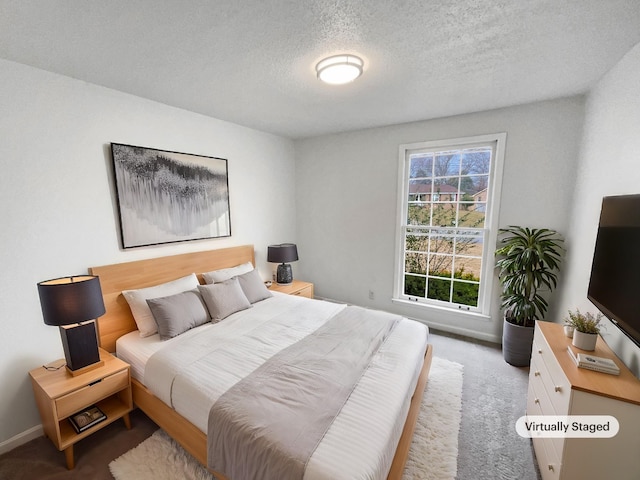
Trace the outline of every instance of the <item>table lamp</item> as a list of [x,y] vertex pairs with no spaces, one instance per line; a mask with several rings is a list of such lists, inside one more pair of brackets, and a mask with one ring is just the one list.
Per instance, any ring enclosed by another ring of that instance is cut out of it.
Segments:
[[268,250],[267,261],[271,263],[280,263],[277,268],[276,280],[278,284],[291,284],[293,280],[291,265],[286,262],[298,261],[297,245],[290,243],[284,243],[277,245],[272,245],[268,246]]
[[96,318],[104,314],[105,308],[98,276],[83,275],[65,277],[44,281],[37,284],[43,316],[45,324],[59,327],[65,355],[67,371],[74,376],[101,366],[105,362],[100,360],[98,348]]

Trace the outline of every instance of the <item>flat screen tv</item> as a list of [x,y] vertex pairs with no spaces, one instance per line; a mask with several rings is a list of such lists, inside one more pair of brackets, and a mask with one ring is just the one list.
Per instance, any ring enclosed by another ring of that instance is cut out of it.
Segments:
[[588,299],[624,333],[640,347],[640,194],[634,195],[608,196],[603,199],[588,291]]

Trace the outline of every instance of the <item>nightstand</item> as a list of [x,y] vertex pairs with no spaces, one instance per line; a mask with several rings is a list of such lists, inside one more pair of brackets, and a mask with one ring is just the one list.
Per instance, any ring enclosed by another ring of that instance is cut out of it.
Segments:
[[[129,365],[100,348],[100,359],[104,361],[104,366],[76,376],[71,376],[64,367],[64,358],[46,366],[52,368],[62,367],[56,370],[50,370],[40,367],[29,372],[32,382],[35,398],[43,424],[44,433],[60,451],[64,450],[68,469],[74,469],[73,445],[77,442],[118,419],[123,418],[126,428],[130,428],[129,413],[133,408],[130,369]],[[107,417],[105,420],[80,433],[76,433],[68,418],[72,415],[94,404],[98,406]]]
[[313,283],[296,280],[292,280],[294,281],[290,284],[285,285],[274,283],[269,287],[270,290],[279,292],[291,295],[303,296],[309,298],[314,298],[314,287]]

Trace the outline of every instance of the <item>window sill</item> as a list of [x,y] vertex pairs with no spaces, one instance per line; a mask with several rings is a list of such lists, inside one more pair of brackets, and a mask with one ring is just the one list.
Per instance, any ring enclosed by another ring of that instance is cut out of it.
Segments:
[[489,322],[492,318],[490,316],[482,313],[469,311],[461,309],[455,309],[442,307],[398,298],[392,298],[393,303],[400,305],[413,307],[424,311],[425,310],[437,311],[440,315],[450,315],[453,317],[458,317],[462,315],[466,317],[471,317],[475,319]]

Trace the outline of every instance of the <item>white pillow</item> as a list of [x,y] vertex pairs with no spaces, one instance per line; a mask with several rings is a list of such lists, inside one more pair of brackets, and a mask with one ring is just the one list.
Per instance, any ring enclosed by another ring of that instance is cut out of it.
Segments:
[[223,282],[229,279],[249,272],[254,269],[254,268],[251,262],[248,262],[234,267],[223,269],[217,270],[205,273],[202,274],[206,284],[219,283]]
[[157,333],[158,329],[152,313],[146,301],[148,299],[164,297],[184,292],[190,290],[197,289],[199,282],[195,273],[189,275],[169,282],[154,286],[135,290],[126,290],[122,292],[129,305],[139,331],[141,337],[146,337]]

